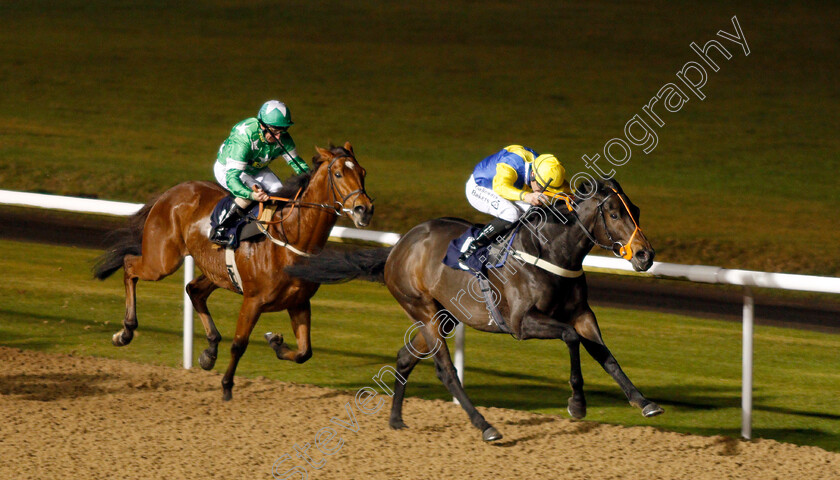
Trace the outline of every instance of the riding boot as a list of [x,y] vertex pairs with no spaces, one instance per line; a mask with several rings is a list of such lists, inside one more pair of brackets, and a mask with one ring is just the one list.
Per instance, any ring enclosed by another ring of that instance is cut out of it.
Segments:
[[218,225],[211,233],[210,238],[211,242],[224,246],[230,245],[233,240],[233,236],[225,235],[224,231],[228,228],[235,226],[239,221],[247,215],[247,211],[239,206],[234,202],[231,202],[231,205],[221,213]]
[[463,264],[468,259],[480,248],[488,246],[500,236],[507,232],[514,223],[500,218],[495,218],[483,228],[470,244],[467,249],[459,257],[458,261]]

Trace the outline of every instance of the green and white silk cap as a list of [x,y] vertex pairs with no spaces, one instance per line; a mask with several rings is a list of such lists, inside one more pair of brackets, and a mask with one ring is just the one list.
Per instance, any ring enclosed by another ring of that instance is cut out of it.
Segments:
[[278,127],[290,127],[293,123],[289,109],[287,108],[285,104],[276,100],[272,100],[263,104],[258,114],[258,119],[263,123],[269,126]]

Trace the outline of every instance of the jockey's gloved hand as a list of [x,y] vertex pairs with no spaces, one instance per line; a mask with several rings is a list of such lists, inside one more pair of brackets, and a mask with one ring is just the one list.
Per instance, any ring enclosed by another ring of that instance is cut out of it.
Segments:
[[262,202],[267,202],[270,198],[262,189],[261,187],[255,185],[253,188],[253,192],[251,195],[252,200]]
[[535,206],[539,206],[541,204],[548,204],[548,198],[542,194],[533,192],[534,193],[528,193],[524,195],[523,199],[528,203]]

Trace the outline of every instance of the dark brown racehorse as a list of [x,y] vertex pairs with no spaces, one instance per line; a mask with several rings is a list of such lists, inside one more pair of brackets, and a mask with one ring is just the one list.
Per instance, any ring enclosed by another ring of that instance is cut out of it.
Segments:
[[[147,205],[133,217],[130,227],[122,231],[116,244],[101,257],[94,269],[95,278],[104,279],[120,268],[125,270],[126,312],[122,330],[111,339],[116,346],[128,345],[138,324],[135,301],[135,290],[138,279],[157,281],[177,271],[186,255],[192,255],[202,274],[189,283],[186,290],[204,325],[209,345],[201,354],[199,363],[206,371],[214,367],[221,338],[207,308],[207,298],[217,287],[236,291],[228,275],[223,252],[208,241],[211,212],[220,199],[229,194],[218,185],[208,182],[187,182],[175,186]],[[368,225],[374,210],[372,201],[364,189],[365,169],[358,163],[349,142],[342,147],[317,148],[313,172],[294,177],[286,183],[278,196],[292,197],[303,188],[297,199],[276,212],[275,219],[283,222],[266,226],[271,236],[306,254],[317,254],[322,250],[338,217],[345,211],[360,228]],[[233,378],[237,364],[247,347],[252,330],[263,312],[288,310],[297,343],[297,351],[288,347],[279,335],[269,340],[278,358],[303,363],[311,357],[310,332],[310,298],[317,292],[318,284],[291,277],[282,269],[302,258],[298,253],[260,236],[256,241],[242,243],[236,251],[235,258],[242,281],[243,301],[231,347],[230,363],[222,381],[224,400],[232,399]]]
[[[586,413],[579,350],[581,344],[619,384],[631,404],[641,409],[644,416],[653,416],[663,412],[662,408],[644,397],[628,378],[604,343],[595,316],[588,303],[586,278],[580,271],[583,260],[596,243],[628,259],[636,270],[645,271],[653,264],[654,251],[638,226],[639,210],[626,196],[617,182],[611,181],[580,189],[575,204],[576,220],[564,201],[530,210],[526,219],[527,228],[522,228],[513,243],[513,249],[532,255],[563,269],[551,272],[531,264],[508,260],[509,269],[487,275],[498,296],[498,308],[511,334],[518,339],[562,339],[568,346],[571,362],[569,412],[574,418],[583,418]],[[395,385],[390,421],[391,428],[403,429],[402,406],[407,378],[420,359],[433,356],[438,377],[462,406],[487,442],[502,437],[474,407],[456,375],[445,340],[459,321],[479,330],[501,334],[500,326],[488,320],[487,305],[471,284],[473,275],[444,266],[441,261],[451,240],[461,235],[470,224],[461,219],[443,218],[425,222],[413,228],[391,249],[377,249],[348,254],[325,254],[286,269],[292,274],[316,282],[335,281],[348,278],[381,279],[415,323],[414,331],[419,330],[398,353],[396,369],[399,375]]]

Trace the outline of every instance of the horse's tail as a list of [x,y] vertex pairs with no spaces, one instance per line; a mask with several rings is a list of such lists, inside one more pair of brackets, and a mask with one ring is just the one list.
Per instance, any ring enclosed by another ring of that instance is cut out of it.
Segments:
[[93,276],[100,280],[106,279],[116,271],[123,267],[125,255],[141,255],[141,245],[144,226],[150,211],[157,199],[154,199],[129,218],[128,225],[109,233],[107,238],[111,245],[105,253],[97,259],[93,269]]
[[384,283],[384,270],[387,259],[393,247],[385,248],[363,249],[349,251],[325,250],[317,256],[309,258],[306,261],[284,268],[289,275],[316,283],[337,283],[357,279]]

